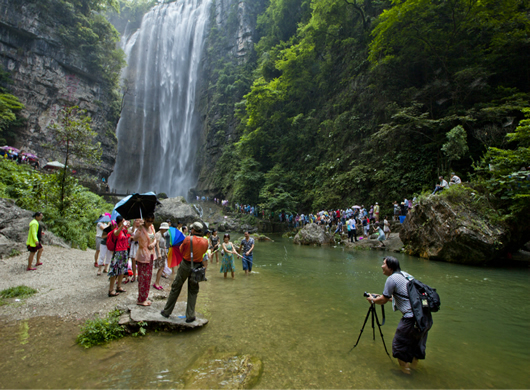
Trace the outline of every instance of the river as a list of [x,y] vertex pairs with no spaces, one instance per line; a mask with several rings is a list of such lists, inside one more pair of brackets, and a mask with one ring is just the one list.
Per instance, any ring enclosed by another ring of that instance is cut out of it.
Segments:
[[[210,347],[215,346],[218,351],[252,355],[263,361],[263,373],[255,388],[530,388],[528,372],[530,365],[530,304],[526,296],[529,290],[529,268],[481,268],[424,260],[397,254],[403,269],[425,283],[436,288],[441,298],[441,311],[433,314],[434,322],[427,344],[427,357],[411,376],[402,375],[395,360],[387,357],[379,333],[372,341],[371,324],[367,324],[358,346],[349,353],[358,336],[369,306],[363,296],[364,291],[381,293],[386,278],[381,270],[383,252],[294,246],[289,239],[274,236],[275,242],[260,242],[256,244],[254,273],[246,278],[238,261],[236,279],[224,279],[215,265],[209,268],[208,282],[201,283],[197,309],[211,321],[203,329],[179,333],[154,332],[139,338],[129,337],[106,345],[85,350],[74,343],[78,328],[55,319],[41,318],[4,325],[0,328],[0,367],[2,388],[182,388],[184,384],[182,377],[191,364]],[[394,332],[401,315],[386,304],[386,323],[382,329],[389,352]]]

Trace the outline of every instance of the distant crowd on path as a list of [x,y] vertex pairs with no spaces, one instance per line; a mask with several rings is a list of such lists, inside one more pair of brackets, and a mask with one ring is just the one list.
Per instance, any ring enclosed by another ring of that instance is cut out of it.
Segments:
[[[108,297],[114,297],[127,292],[123,285],[137,282],[138,288],[137,305],[150,306],[152,302],[148,298],[150,289],[164,290],[160,283],[162,277],[173,280],[170,294],[162,315],[169,318],[185,280],[188,280],[188,306],[186,312],[186,322],[193,322],[195,318],[195,304],[199,290],[199,283],[190,277],[193,269],[204,267],[206,271],[209,262],[219,266],[219,257],[221,257],[220,271],[226,279],[229,272],[234,280],[236,271],[235,257],[241,258],[243,271],[248,276],[252,271],[255,242],[247,230],[238,247],[230,240],[230,234],[225,234],[221,243],[217,230],[209,231],[199,222],[192,223],[189,228],[178,222],[176,227],[185,237],[180,245],[171,247],[171,238],[169,232],[171,221],[163,222],[157,232],[153,226],[154,214],[148,214],[142,219],[128,221],[117,215],[116,220],[108,223],[98,222],[96,229],[96,251],[94,257],[94,266],[98,269],[96,275],[100,276],[106,273],[109,279]],[[42,266],[41,256],[43,251],[42,240],[43,230],[40,222],[43,218],[43,214],[37,211],[30,222],[27,243],[29,253],[27,271],[38,270],[33,265],[36,253],[36,266]],[[169,259],[168,252],[170,248],[176,252],[176,256]]]

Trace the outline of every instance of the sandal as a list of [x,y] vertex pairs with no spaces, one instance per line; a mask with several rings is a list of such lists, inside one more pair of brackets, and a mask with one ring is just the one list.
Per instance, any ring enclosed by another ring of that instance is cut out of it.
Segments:
[[126,291],[126,290],[120,287],[116,289],[116,292],[119,293],[125,293]]
[[121,282],[124,284],[127,284],[129,281],[129,279],[127,278]]
[[149,301],[145,301],[142,303],[137,303],[137,305],[144,306],[151,306],[151,302]]
[[37,268],[28,268],[25,270],[30,271],[37,270]]
[[136,281],[136,277],[134,276],[133,276],[130,282],[132,283]]
[[39,266],[44,264],[41,262],[37,263],[36,266]]
[[153,287],[157,290],[163,290],[163,287],[159,285],[158,286],[155,284],[153,284]]
[[109,291],[108,296],[111,297],[115,297],[119,295],[119,294],[118,292],[114,292],[114,293],[111,291]]
[[97,272],[97,276],[101,276],[102,274],[101,270]]

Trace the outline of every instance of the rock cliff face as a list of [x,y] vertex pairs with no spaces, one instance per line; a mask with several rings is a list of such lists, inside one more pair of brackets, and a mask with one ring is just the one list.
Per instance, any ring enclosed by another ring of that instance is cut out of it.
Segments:
[[[196,169],[199,173],[196,187],[191,191],[192,195],[220,196],[220,189],[216,186],[213,174],[215,165],[220,157],[222,147],[233,142],[237,138],[236,129],[238,122],[230,112],[233,102],[223,102],[223,104],[215,104],[216,96],[225,93],[216,87],[219,77],[219,63],[233,70],[246,65],[254,55],[253,45],[258,42],[259,37],[256,31],[257,15],[264,10],[268,2],[264,0],[259,0],[252,2],[245,2],[233,0],[217,0],[212,8],[212,19],[210,25],[210,34],[206,45],[207,49],[203,61],[203,82],[200,88],[200,100],[199,105],[202,123],[200,148],[197,154]],[[237,94],[237,99],[241,99],[243,94],[233,93],[232,98]]]
[[510,240],[510,232],[506,227],[492,225],[467,205],[451,203],[440,197],[435,196],[421,201],[410,211],[402,226],[400,237],[405,245],[405,249],[408,254],[428,259],[467,264],[482,264],[494,261],[506,254]]
[[101,177],[107,177],[114,166],[116,142],[113,126],[109,121],[111,117],[109,100],[110,95],[104,82],[90,74],[81,58],[67,52],[62,46],[57,36],[58,26],[48,19],[37,13],[33,7],[17,0],[0,0],[0,63],[11,75],[13,83],[10,87],[11,93],[18,97],[26,107],[21,113],[27,120],[23,128],[19,129],[18,136],[13,146],[23,149],[45,158],[51,158],[41,145],[50,141],[46,128],[57,119],[60,109],[65,106],[77,105],[86,110],[92,118],[92,127],[98,134],[97,141],[101,142],[103,152],[101,166],[88,168],[90,172]]

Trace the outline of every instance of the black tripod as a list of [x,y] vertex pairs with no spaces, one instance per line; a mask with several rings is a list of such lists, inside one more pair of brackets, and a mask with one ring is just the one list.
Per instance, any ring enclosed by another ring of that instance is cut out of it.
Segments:
[[385,324],[385,319],[384,306],[381,306],[382,312],[383,322],[384,323],[380,324],[376,311],[375,303],[372,303],[368,311],[358,338],[355,344],[349,352],[350,352],[357,346],[359,342],[365,326],[368,319],[371,313],[371,320],[373,332],[373,339],[375,342],[375,329],[374,318],[379,330],[386,354],[391,358],[387,350],[383,335],[381,330],[381,326]]

